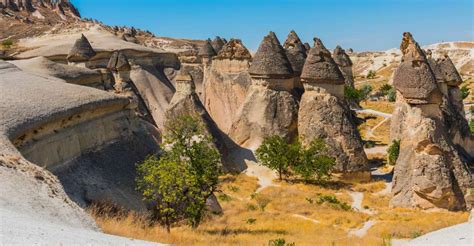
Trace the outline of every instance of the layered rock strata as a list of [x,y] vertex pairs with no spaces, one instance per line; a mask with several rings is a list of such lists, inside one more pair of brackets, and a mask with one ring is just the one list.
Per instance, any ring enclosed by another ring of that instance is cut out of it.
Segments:
[[443,101],[449,100],[443,93],[439,85],[439,80],[433,70],[428,59],[410,33],[404,33],[401,48],[403,54],[402,61],[395,73],[393,84],[397,91],[397,100],[392,123],[392,138],[400,139],[400,154],[395,166],[391,205],[404,207],[441,208],[452,210],[464,209],[470,206],[466,201],[468,196],[467,192],[472,183],[472,178],[465,159],[456,148],[450,135],[448,126],[442,108]]
[[330,53],[319,39],[315,38],[315,42],[314,46],[310,51],[303,68],[301,78],[305,91],[301,99],[298,120],[298,131],[300,139],[305,145],[309,144],[313,139],[324,139],[328,146],[327,154],[336,158],[336,164],[333,171],[349,174],[350,173],[359,175],[363,178],[370,178],[368,160],[363,148],[363,143],[358,131],[351,112],[344,98],[344,77],[332,57]]

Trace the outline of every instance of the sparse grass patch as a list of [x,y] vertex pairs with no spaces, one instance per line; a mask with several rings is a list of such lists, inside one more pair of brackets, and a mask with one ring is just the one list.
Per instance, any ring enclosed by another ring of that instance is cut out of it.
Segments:
[[370,101],[368,100],[360,103],[361,107],[365,108],[366,109],[370,109],[386,113],[390,114],[393,112],[394,108],[394,103],[392,102],[387,101],[383,100],[375,101]]

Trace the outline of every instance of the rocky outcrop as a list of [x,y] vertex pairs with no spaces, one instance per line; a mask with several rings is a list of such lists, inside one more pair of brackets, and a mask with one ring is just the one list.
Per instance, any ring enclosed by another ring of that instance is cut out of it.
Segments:
[[404,33],[401,48],[403,55],[402,62],[394,74],[394,85],[398,92],[396,105],[392,123],[392,138],[400,139],[400,154],[395,166],[392,191],[393,197],[391,201],[392,206],[431,208],[435,207],[453,210],[464,209],[469,206],[466,202],[468,188],[472,185],[472,179],[465,159],[458,151],[452,141],[441,105],[444,100],[451,100],[443,95],[438,85],[439,80],[431,67],[428,59],[410,33]]
[[209,65],[212,59],[212,57],[216,56],[217,54],[212,45],[210,40],[206,40],[206,41],[203,46],[199,49],[198,55],[201,59],[201,62],[205,65]]
[[345,85],[349,87],[354,87],[354,81],[352,67],[353,64],[350,58],[346,53],[344,49],[342,49],[339,45],[334,49],[333,54],[333,56],[334,60],[339,67],[344,77],[345,81]]
[[249,51],[239,39],[232,39],[226,44],[225,44],[217,56],[213,59],[211,67],[206,75],[206,79],[204,83],[204,97],[203,101],[207,110],[218,126],[223,132],[228,133],[231,126],[233,118],[245,99],[249,87],[251,83],[251,78],[247,71],[249,67],[252,58]]
[[336,63],[331,56],[331,53],[327,50],[319,39],[315,38],[314,48],[311,49],[306,60],[302,73],[301,78],[305,91],[301,99],[298,120],[298,128],[299,136],[304,145],[308,144],[315,139],[321,139],[325,140],[328,146],[328,154],[336,158],[336,165],[333,169],[337,172],[357,174],[362,174],[363,179],[370,177],[367,157],[364,152],[362,140],[359,134],[351,112],[344,98],[344,78]]
[[[3,150],[21,156],[56,175],[63,185],[66,192],[73,201],[84,206],[94,202],[111,202],[132,209],[143,209],[140,196],[134,189],[135,163],[141,161],[148,155],[157,151],[159,137],[156,129],[149,124],[137,118],[134,112],[136,105],[130,103],[128,98],[99,90],[65,83],[60,80],[27,74],[13,66],[2,63],[0,71],[1,105],[13,105],[9,107],[3,107],[0,122],[0,140]],[[25,101],[24,97],[30,99]]]
[[75,43],[71,49],[66,59],[70,63],[75,64],[80,63],[84,63],[88,61],[93,57],[97,54],[96,53],[92,47],[88,39],[87,39],[82,33],[81,38],[77,39]]
[[0,3],[0,8],[5,8],[14,11],[24,11],[30,13],[32,13],[42,8],[46,8],[55,11],[64,16],[64,15],[68,14],[74,17],[80,17],[80,13],[69,0],[11,0],[2,0]]
[[227,42],[224,42],[224,41],[221,37],[217,36],[212,40],[211,44],[213,48],[216,53],[219,53],[222,48],[225,44]]
[[285,138],[289,141],[293,140],[297,134],[297,121],[298,103],[296,98],[290,92],[294,87],[293,71],[286,55],[285,51],[274,33],[270,31],[270,34],[264,38],[255,55],[252,63],[249,69],[249,73],[252,78],[252,84],[249,89],[245,100],[237,113],[234,121],[230,130],[229,135],[236,143],[243,147],[255,149],[260,145],[264,138],[274,135],[279,135]]
[[300,77],[307,55],[306,49],[298,36],[295,31],[292,30],[289,34],[283,46],[294,73],[295,82],[295,90],[297,90],[297,93],[300,97],[304,90],[302,83],[301,85]]

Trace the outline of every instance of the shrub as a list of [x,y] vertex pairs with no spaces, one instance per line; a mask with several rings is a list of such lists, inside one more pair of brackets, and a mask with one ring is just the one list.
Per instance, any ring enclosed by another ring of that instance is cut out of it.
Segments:
[[467,98],[469,96],[470,92],[469,88],[467,86],[463,86],[460,90],[461,92],[461,96],[463,100]]
[[395,165],[396,162],[398,158],[400,150],[400,140],[393,140],[391,145],[390,146],[387,151],[389,163],[391,165]]
[[392,86],[388,84],[383,84],[385,85],[381,86],[379,90],[382,94],[382,95],[387,96],[388,94],[393,88]]
[[319,205],[321,205],[325,203],[329,204],[332,207],[336,209],[340,209],[346,211],[350,210],[351,208],[352,207],[348,204],[344,202],[339,201],[335,196],[329,195],[323,195],[319,194],[316,203]]
[[391,88],[388,92],[387,94],[387,98],[389,102],[395,102],[396,100],[396,92],[395,88]]
[[258,160],[260,164],[278,172],[279,179],[282,180],[284,174],[288,174],[290,165],[295,159],[297,155],[297,150],[289,145],[282,137],[276,135],[264,139],[263,143],[260,146],[256,151],[256,155]]
[[360,91],[350,86],[345,86],[344,89],[344,94],[346,99],[350,101],[356,102],[358,103],[360,99]]
[[323,139],[317,139],[312,141],[308,147],[304,149],[299,143],[297,148],[300,148],[298,161],[295,162],[292,170],[298,175],[302,177],[305,182],[312,181],[310,180],[316,179],[316,181],[326,180],[330,178],[332,169],[335,164],[335,158],[330,157],[325,154],[327,148]]
[[372,86],[371,86],[367,84],[366,84],[362,86],[360,90],[360,94],[359,99],[361,101],[366,100],[372,91],[373,90]]
[[250,225],[255,224],[256,220],[255,218],[248,218],[246,221],[246,223]]
[[230,196],[224,193],[222,193],[218,195],[219,200],[226,202],[231,201],[232,199]]
[[286,243],[286,240],[281,238],[277,238],[279,239],[270,240],[268,244],[268,246],[296,246],[296,244],[294,242],[290,243]]
[[13,45],[13,41],[10,39],[6,39],[2,41],[2,46],[7,47],[5,48],[9,48]]
[[471,120],[469,124],[471,133],[474,133],[474,120]]
[[376,76],[376,72],[372,70],[370,70],[367,75],[366,78],[369,79],[374,79]]
[[206,200],[216,191],[220,172],[220,156],[213,144],[212,138],[207,134],[201,121],[196,116],[182,115],[170,119],[166,124],[163,138],[164,142],[162,146],[163,152],[160,159],[154,156],[149,157],[142,163],[138,165],[137,187],[142,193],[145,200],[153,205],[152,211],[152,220],[160,222],[169,232],[172,225],[177,222],[186,219],[193,228],[198,227],[206,209]]

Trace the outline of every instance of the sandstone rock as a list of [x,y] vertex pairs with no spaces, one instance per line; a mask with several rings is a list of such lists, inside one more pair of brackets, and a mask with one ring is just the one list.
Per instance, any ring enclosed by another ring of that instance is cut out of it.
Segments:
[[211,44],[213,48],[216,53],[219,53],[222,48],[225,44],[224,40],[221,37],[217,36],[212,40]]
[[344,79],[338,67],[327,50],[319,39],[315,38],[315,47],[311,49],[307,58],[303,69],[302,80],[305,90],[301,100],[298,119],[298,130],[301,141],[306,145],[315,139],[324,139],[328,146],[328,154],[336,158],[336,165],[334,169],[336,172],[349,173],[363,172],[366,177],[370,177],[367,157],[364,152],[362,140],[359,134],[351,112],[344,98],[343,91]]
[[391,137],[400,140],[400,154],[395,166],[392,192],[393,196],[391,202],[392,206],[431,208],[435,207],[453,210],[464,209],[470,205],[466,203],[467,190],[472,184],[472,178],[467,165],[465,157],[458,151],[453,143],[453,138],[449,131],[458,133],[459,129],[447,130],[451,127],[459,127],[459,125],[450,123],[448,117],[455,113],[450,105],[449,96],[444,95],[440,92],[438,80],[431,67],[438,65],[428,59],[410,34],[404,33],[401,48],[403,55],[402,61],[394,77],[394,85],[398,92],[396,105],[393,117],[391,133],[395,135]]
[[304,90],[302,83],[301,85],[300,77],[307,55],[307,51],[295,31],[291,31],[286,40],[283,47],[284,47],[285,51],[294,73],[295,81],[295,88],[296,92],[300,97]]
[[213,59],[211,67],[208,71],[204,85],[204,104],[207,110],[218,126],[223,132],[228,133],[235,115],[245,99],[249,87],[251,83],[251,79],[247,71],[250,65],[251,57],[250,53],[240,40],[236,39],[231,39],[221,50],[217,56]]
[[274,135],[279,135],[290,141],[296,137],[297,131],[297,118],[298,104],[297,99],[289,92],[294,88],[293,71],[283,48],[280,44],[274,33],[270,31],[270,34],[264,38],[258,49],[251,66],[249,72],[252,79],[252,84],[249,90],[246,98],[239,110],[230,130],[229,136],[239,145],[248,148],[255,149],[260,145],[264,138]]
[[205,44],[199,49],[198,56],[201,57],[203,63],[209,63],[211,58],[217,55],[216,52],[212,46],[210,41],[208,40],[206,40]]
[[67,55],[67,60],[70,62],[86,62],[97,54],[95,52],[88,40],[84,35],[81,35],[81,38],[78,39],[70,51],[68,57]]
[[304,46],[306,51],[308,54],[311,48],[310,44],[306,42],[305,41]]
[[345,85],[349,87],[354,87],[354,81],[352,67],[353,64],[350,58],[346,53],[344,49],[342,49],[339,45],[337,45],[333,52],[333,56],[334,60],[339,67],[345,79]]

